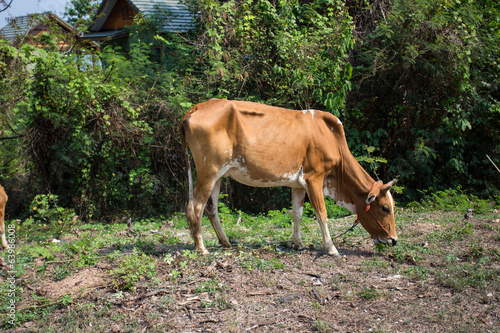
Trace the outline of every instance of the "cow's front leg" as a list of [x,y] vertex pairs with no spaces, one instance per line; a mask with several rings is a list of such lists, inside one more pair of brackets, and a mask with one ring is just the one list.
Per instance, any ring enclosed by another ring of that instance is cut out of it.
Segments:
[[319,179],[315,179],[307,181],[309,199],[315,211],[318,222],[322,233],[323,241],[323,245],[326,252],[330,255],[336,257],[340,256],[339,252],[334,245],[329,232],[327,222],[327,216],[323,193],[323,180],[320,176]]
[[293,247],[298,250],[306,248],[301,239],[301,235],[300,224],[303,212],[303,207],[306,191],[302,189],[292,188],[292,206],[293,228],[293,237],[292,235],[293,243]]

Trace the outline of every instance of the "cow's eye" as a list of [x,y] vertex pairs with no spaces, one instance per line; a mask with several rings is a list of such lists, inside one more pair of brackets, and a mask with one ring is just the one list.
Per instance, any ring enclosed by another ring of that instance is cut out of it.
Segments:
[[382,210],[386,213],[389,214],[390,213],[390,209],[386,206],[382,206]]

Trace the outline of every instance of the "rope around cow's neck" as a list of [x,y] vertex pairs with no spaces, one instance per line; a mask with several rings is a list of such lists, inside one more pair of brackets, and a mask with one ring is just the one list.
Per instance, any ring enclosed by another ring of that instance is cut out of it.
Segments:
[[[370,204],[367,204],[366,207],[365,211],[357,215],[357,217],[352,226],[348,229],[342,233],[332,238],[333,239],[339,238],[340,237],[354,230],[355,227],[359,224],[360,216],[366,213],[366,212],[370,212],[370,213],[379,225],[387,234],[390,238],[390,234],[377,218],[371,210],[371,208]],[[371,191],[377,182],[374,182],[371,187],[368,193]]]

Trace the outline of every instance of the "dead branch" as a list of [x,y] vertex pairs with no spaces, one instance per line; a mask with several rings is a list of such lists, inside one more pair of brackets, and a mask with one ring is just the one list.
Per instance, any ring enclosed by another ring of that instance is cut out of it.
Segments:
[[500,174],[500,170],[488,155],[486,155],[486,156],[496,169]]

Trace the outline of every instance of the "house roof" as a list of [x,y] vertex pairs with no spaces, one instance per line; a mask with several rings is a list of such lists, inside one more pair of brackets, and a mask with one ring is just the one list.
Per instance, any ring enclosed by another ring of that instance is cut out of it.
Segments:
[[102,31],[91,33],[86,33],[80,37],[80,39],[96,41],[100,41],[114,39],[122,37],[128,35],[129,33],[128,29],[118,29],[120,30],[106,31]]
[[39,14],[29,14],[29,15],[12,18],[9,23],[0,30],[0,36],[12,42],[19,36],[23,36],[27,34],[39,25],[41,20],[47,17],[54,19],[61,27],[68,31],[74,31],[73,27],[61,18],[55,14],[51,12],[47,12]]
[[[170,13],[168,21],[164,27],[164,31],[177,32],[185,32],[192,27],[193,19],[187,7],[179,2],[178,0],[125,0],[138,12],[144,14],[145,16],[149,16],[160,11]],[[94,34],[101,31],[101,29],[112,11],[118,0],[103,0],[97,12],[94,24],[90,27],[89,32],[82,37],[86,38],[90,37]],[[124,31],[126,29],[119,29]]]

